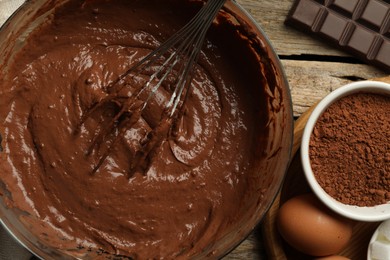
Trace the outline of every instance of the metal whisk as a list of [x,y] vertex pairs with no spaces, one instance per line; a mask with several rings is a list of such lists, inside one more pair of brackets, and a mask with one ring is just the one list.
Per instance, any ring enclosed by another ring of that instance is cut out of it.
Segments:
[[[96,173],[110,153],[121,135],[135,124],[140,118],[143,111],[152,97],[161,86],[169,78],[175,77],[174,83],[171,87],[172,91],[169,101],[166,105],[158,125],[149,132],[146,139],[141,141],[141,149],[136,152],[129,172],[131,177],[136,171],[146,172],[150,165],[153,156],[165,137],[171,132],[176,118],[180,118],[180,112],[186,99],[192,78],[193,67],[197,60],[208,30],[215,17],[226,1],[227,0],[208,0],[195,16],[183,27],[166,41],[148,55],[126,71],[108,86],[109,93],[107,97],[93,105],[83,116],[78,131],[83,123],[99,108],[108,103],[115,105],[119,108],[119,112],[115,114],[107,126],[95,136],[87,153],[88,156],[92,153],[95,147],[102,143],[107,136],[114,131],[116,126],[119,130],[110,145],[102,155],[96,166],[93,168],[92,173]],[[126,86],[126,84],[120,84],[131,75],[134,77],[150,69],[151,67],[157,65],[157,69],[147,80],[142,86],[135,90],[130,97],[117,96],[118,91]],[[146,99],[141,99],[141,94],[148,92]]]

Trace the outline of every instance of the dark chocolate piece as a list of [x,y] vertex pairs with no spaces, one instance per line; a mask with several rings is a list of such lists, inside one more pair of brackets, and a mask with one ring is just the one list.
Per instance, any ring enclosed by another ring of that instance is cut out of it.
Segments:
[[376,66],[390,73],[390,0],[296,0],[286,20],[286,24],[291,25],[297,28],[326,40],[326,41],[335,45],[368,63]]

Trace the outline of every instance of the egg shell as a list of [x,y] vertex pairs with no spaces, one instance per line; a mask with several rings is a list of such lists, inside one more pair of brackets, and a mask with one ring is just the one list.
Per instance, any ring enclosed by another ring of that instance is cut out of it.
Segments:
[[293,197],[283,204],[279,210],[277,217],[277,223],[278,229],[282,237],[294,248],[306,254],[314,256],[327,256],[337,254],[347,245],[352,235],[353,224],[350,220],[338,215],[329,209],[314,195],[310,193]]

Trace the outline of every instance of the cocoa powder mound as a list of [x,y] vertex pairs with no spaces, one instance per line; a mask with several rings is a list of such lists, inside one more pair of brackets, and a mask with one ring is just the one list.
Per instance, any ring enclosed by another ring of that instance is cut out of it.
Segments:
[[344,97],[333,104],[321,115],[314,128],[310,141],[309,155],[312,169],[318,182],[327,193],[337,200],[345,204],[361,206],[372,206],[387,203],[390,199],[390,97],[377,94],[360,93]]

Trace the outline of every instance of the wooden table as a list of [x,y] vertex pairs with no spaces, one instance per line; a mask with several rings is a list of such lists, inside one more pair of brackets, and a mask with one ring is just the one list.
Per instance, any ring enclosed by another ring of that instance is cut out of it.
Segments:
[[[268,36],[281,60],[285,70],[290,87],[293,104],[294,117],[297,118],[310,107],[332,91],[337,88],[353,81],[362,80],[387,76],[384,72],[373,67],[363,64],[355,64],[356,60],[351,58],[347,53],[338,50],[310,36],[284,25],[284,21],[292,5],[293,0],[281,0],[277,1],[267,0],[235,0],[247,10],[260,25]],[[244,242],[228,255],[223,260],[238,259],[268,259],[262,241],[267,238],[261,235],[261,223]]]

